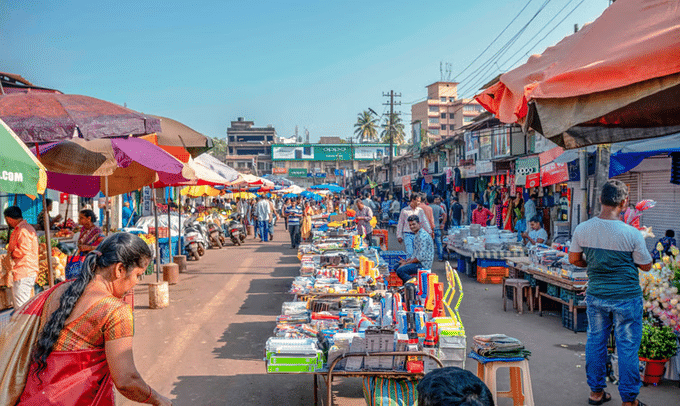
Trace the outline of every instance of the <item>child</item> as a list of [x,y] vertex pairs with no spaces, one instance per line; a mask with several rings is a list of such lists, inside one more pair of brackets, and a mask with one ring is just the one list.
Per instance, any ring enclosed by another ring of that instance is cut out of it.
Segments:
[[674,231],[669,229],[665,231],[665,236],[658,240],[657,247],[660,243],[662,245],[663,249],[660,253],[656,246],[652,252],[652,257],[654,261],[659,261],[662,255],[670,255],[670,246],[677,246],[676,241],[674,237],[675,235]]

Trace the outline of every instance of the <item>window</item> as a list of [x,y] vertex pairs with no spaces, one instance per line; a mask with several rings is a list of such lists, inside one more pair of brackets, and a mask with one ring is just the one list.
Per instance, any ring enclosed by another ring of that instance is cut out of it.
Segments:
[[304,150],[303,154],[307,156],[311,155],[311,147],[307,146],[309,147],[305,147],[303,148]]
[[449,102],[455,102],[456,98],[454,97],[449,97]]
[[445,113],[441,113],[440,116],[441,119],[446,119],[446,113],[444,112]]
[[464,116],[463,119],[464,123],[467,124],[473,122],[474,117]]
[[456,126],[452,124],[448,127],[450,127],[450,131],[454,131],[455,127]]
[[429,106],[429,112],[439,112],[439,107],[437,106]]
[[429,131],[432,135],[439,135],[439,130],[437,129],[433,129]]
[[440,97],[440,101],[442,102],[446,102],[447,101],[447,97]]
[[444,131],[446,131],[447,127],[447,126],[446,124],[442,124],[441,126],[441,130]]
[[450,119],[454,119],[455,117],[455,113],[449,113],[449,117]]
[[483,109],[481,105],[473,104],[468,104],[464,106],[464,111],[467,112],[481,112]]
[[439,123],[439,119],[437,118],[429,118],[429,120],[428,120],[430,124],[437,124]]

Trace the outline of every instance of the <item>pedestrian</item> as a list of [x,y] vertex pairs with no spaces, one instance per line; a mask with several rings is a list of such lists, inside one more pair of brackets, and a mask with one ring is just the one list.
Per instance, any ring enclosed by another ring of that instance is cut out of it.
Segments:
[[413,252],[408,258],[399,260],[399,266],[396,271],[397,274],[405,284],[420,269],[432,269],[432,264],[434,257],[434,250],[433,241],[430,235],[421,225],[421,218],[417,215],[412,215],[407,218],[409,229],[414,236],[413,243]]
[[275,226],[279,216],[278,212],[275,207],[275,205],[271,198],[271,194],[267,194],[265,199],[269,202],[271,211],[270,217],[270,221],[268,227],[269,236],[269,240],[273,240],[274,234],[274,226]]
[[254,234],[254,238],[252,239],[256,239],[260,236],[259,229],[259,223],[257,217],[257,204],[261,198],[257,197],[255,199],[251,199],[250,202],[250,221],[252,225],[253,223]]
[[501,198],[497,196],[494,200],[494,204],[492,210],[491,209],[492,214],[492,218],[490,223],[496,226],[499,230],[502,229],[503,216],[502,215],[503,208],[502,207]]
[[471,224],[477,224],[483,226],[487,226],[489,220],[492,216],[490,211],[479,201],[476,208],[472,213],[472,219]]
[[440,262],[444,262],[443,255],[442,235],[446,217],[445,213],[442,209],[440,204],[435,201],[435,197],[431,195],[427,197],[428,203],[433,213],[434,223],[434,227],[433,231],[434,237],[434,242],[436,249],[437,255]]
[[[671,251],[671,247],[677,245],[675,238],[675,233],[672,229],[668,229],[665,233],[664,237],[660,238],[654,248],[652,252],[652,257],[655,262],[661,260],[663,255],[670,255]],[[662,250],[658,250],[660,243]]]
[[410,197],[409,205],[402,209],[397,226],[397,236],[398,242],[404,244],[406,253],[411,256],[413,252],[413,243],[414,235],[408,227],[408,218],[413,215],[417,215],[421,219],[420,223],[422,228],[424,228],[427,233],[432,234],[432,231],[429,227],[429,223],[422,208],[419,207],[419,200],[420,198],[418,194],[414,193]]
[[32,292],[39,269],[39,247],[38,240],[35,229],[23,218],[23,214],[20,208],[16,206],[11,206],[5,209],[3,213],[7,224],[12,230],[7,248],[7,256],[11,261],[11,267],[13,278],[12,294],[13,294],[14,309],[18,309],[22,306],[31,298]]
[[611,395],[605,391],[608,351],[607,346],[612,328],[614,328],[618,358],[619,380],[618,389],[624,406],[645,405],[637,399],[640,386],[639,360],[638,354],[642,333],[643,300],[638,273],[638,268],[646,272],[652,268],[652,260],[640,231],[620,220],[620,213],[625,210],[628,197],[628,187],[620,180],[611,179],[602,186],[600,200],[602,207],[599,215],[578,225],[574,231],[569,252],[569,262],[577,266],[587,268],[588,282],[586,298],[588,325],[586,348],[586,367],[587,383],[590,388],[589,404],[598,405],[611,400]]
[[284,212],[284,217],[288,224],[288,229],[291,241],[291,248],[295,249],[299,246],[301,237],[300,226],[302,214],[302,209],[298,202],[290,201],[290,204],[285,207]]
[[453,226],[459,226],[463,223],[461,223],[463,215],[463,206],[459,203],[459,199],[456,195],[452,198],[453,204],[452,202],[450,213],[451,211],[451,218]]
[[314,209],[308,200],[304,202],[303,217],[301,227],[301,239],[307,240],[311,236],[312,224],[312,217],[316,214]]
[[548,239],[548,235],[546,230],[542,226],[542,220],[540,216],[536,215],[530,220],[529,224],[530,232],[523,232],[522,235],[525,245],[528,244],[533,245],[540,244],[544,244]]
[[[19,385],[14,385],[10,393],[3,393],[9,404],[28,405],[114,405],[114,386],[125,397],[136,402],[165,406],[172,405],[171,401],[154,391],[140,376],[135,366],[133,351],[133,310],[122,299],[137,283],[152,258],[151,250],[141,238],[128,233],[115,233],[106,239],[98,249],[87,254],[82,273],[76,279],[62,283],[40,294],[30,301],[24,311],[19,311],[23,325],[16,325],[11,333],[25,337],[12,340],[0,339],[0,352],[8,351],[2,345],[13,345],[30,358],[16,356],[4,367],[23,378]],[[28,332],[32,329],[39,332],[37,338]]]
[[269,238],[269,224],[271,220],[272,215],[270,202],[265,198],[261,198],[258,202],[256,206],[256,211],[259,233],[260,231],[260,242],[268,242]]
[[435,224],[433,212],[431,207],[426,204],[427,202],[428,195],[424,193],[420,193],[419,207],[422,208],[428,220],[430,227],[431,231],[435,229]]
[[532,193],[529,198],[524,204],[524,216],[527,221],[529,221],[534,218],[537,214],[537,207],[536,203],[538,199],[538,193]]
[[133,223],[134,213],[132,209],[131,210],[129,201],[125,201],[123,204],[122,213],[122,223],[123,227],[130,227]]
[[426,374],[418,384],[417,387],[418,398],[417,402],[418,406],[494,406],[493,396],[489,389],[483,381],[469,371],[456,367],[437,368]]
[[[55,224],[60,222],[62,218],[62,214],[58,214],[55,218],[48,215],[52,211],[53,201],[52,199],[46,198],[46,205],[48,216],[50,229],[54,229]],[[38,214],[37,220],[36,229],[44,231],[44,210]]]
[[391,198],[389,209],[390,215],[390,219],[394,221],[398,221],[400,210],[401,210],[401,206],[398,199],[394,198]]
[[357,198],[355,202],[356,210],[355,220],[357,223],[357,231],[359,235],[363,235],[367,241],[368,246],[372,246],[372,232],[373,230],[370,222],[373,217],[373,211],[368,206],[364,205],[362,200]]

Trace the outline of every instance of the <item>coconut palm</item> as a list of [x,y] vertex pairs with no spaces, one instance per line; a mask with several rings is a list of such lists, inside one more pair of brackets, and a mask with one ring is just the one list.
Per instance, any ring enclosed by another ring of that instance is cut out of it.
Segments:
[[377,138],[377,129],[379,120],[375,116],[369,109],[362,112],[358,114],[357,121],[355,125],[354,124],[355,129],[354,133],[357,135],[359,142],[366,142],[375,141]]
[[[405,128],[403,123],[398,113],[392,113],[393,142],[397,145],[402,145],[405,141]],[[384,118],[384,122],[381,126],[383,129],[381,133],[382,141],[384,143],[389,143],[390,141],[389,127],[390,123],[389,116]]]

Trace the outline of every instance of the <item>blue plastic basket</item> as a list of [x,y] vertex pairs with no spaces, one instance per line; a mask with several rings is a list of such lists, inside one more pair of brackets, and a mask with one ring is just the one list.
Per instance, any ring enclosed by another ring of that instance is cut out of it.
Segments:
[[407,253],[403,251],[384,251],[380,253],[381,257],[387,262],[389,270],[391,271],[395,270],[398,266],[400,259],[407,257]]
[[506,267],[506,261],[504,260],[492,259],[485,259],[479,258],[481,259],[477,259],[477,266],[480,267],[486,268],[487,267]]

